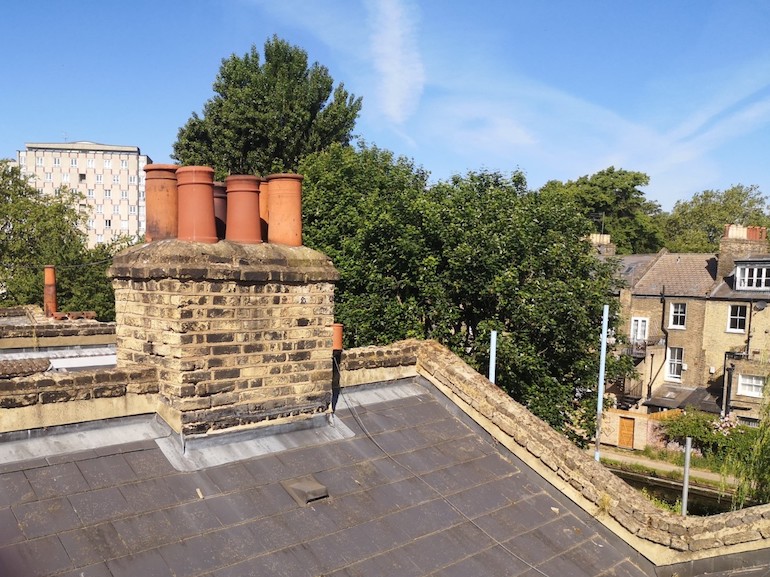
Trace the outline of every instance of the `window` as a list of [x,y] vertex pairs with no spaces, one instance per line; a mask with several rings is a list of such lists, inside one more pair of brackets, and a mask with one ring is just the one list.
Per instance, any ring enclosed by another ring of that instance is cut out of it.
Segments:
[[111,198],[111,189],[105,189],[104,192],[104,197],[107,198]]
[[120,162],[120,166],[122,169],[126,169],[127,167],[127,160],[121,160]]
[[138,194],[138,197],[140,200],[145,199],[145,192],[144,190],[140,190]]
[[104,237],[103,234],[97,234],[96,237],[96,241],[97,243],[101,243],[104,241]]
[[770,266],[738,266],[736,269],[736,288],[739,290],[767,290],[770,286]]
[[632,352],[635,355],[646,355],[646,344],[648,336],[648,318],[638,317],[633,317],[631,322],[630,341]]
[[119,184],[120,182],[120,176],[116,174],[115,176],[114,174],[112,180],[113,184]]
[[36,166],[43,166],[43,157],[37,157],[36,160]]
[[90,229],[94,229],[95,227],[95,220],[93,219],[88,219],[87,224],[88,228]]
[[137,208],[135,205],[131,205],[130,207],[129,205],[129,214],[136,214],[137,212]]
[[111,220],[109,219],[105,219],[105,228],[111,228]]
[[96,182],[97,184],[101,184],[103,181],[103,175],[99,174],[97,174],[96,177]]
[[87,197],[90,198],[94,198],[95,193],[94,189],[88,189],[87,192]]
[[686,303],[672,303],[670,306],[669,328],[683,329],[685,328],[686,310]]
[[77,167],[78,165],[77,158],[71,158],[70,161],[70,166],[73,167]]
[[104,159],[103,162],[103,168],[108,169],[112,168],[111,167],[111,160],[109,159]]
[[88,160],[87,158],[87,168],[94,168],[95,166],[95,162],[93,158],[89,158]]
[[138,181],[137,175],[129,175],[129,179],[128,180],[130,185],[136,185]]
[[124,199],[128,199],[128,191],[126,190],[121,190],[121,198]]
[[49,182],[53,181],[52,180],[52,173],[50,172],[46,172],[45,175],[45,180]]
[[747,305],[730,305],[727,332],[745,332],[747,313]]
[[679,347],[669,347],[667,354],[667,370],[666,379],[680,381],[681,379],[683,367],[683,348]]
[[84,173],[79,173],[79,181],[80,183],[84,183],[86,180],[86,174]]
[[146,181],[145,175],[140,175],[140,184],[143,185],[145,184],[145,179]]
[[62,176],[62,182],[68,182],[70,181],[70,177],[69,173],[63,173]]
[[60,166],[61,162],[61,159],[57,157],[56,156],[53,160],[53,165],[56,166]]
[[121,230],[128,230],[129,228],[129,222],[124,220],[125,221],[121,221]]
[[19,163],[21,166],[25,166],[26,162],[26,158],[25,156],[20,154],[19,157]]
[[760,398],[763,397],[763,392],[765,381],[765,377],[763,377],[752,375],[741,375],[738,376],[738,389],[737,394],[740,395]]
[[113,208],[113,214],[119,215],[120,213],[120,206],[118,205],[114,205]]
[[103,205],[100,204],[96,206],[96,213],[98,214],[102,214],[103,212]]

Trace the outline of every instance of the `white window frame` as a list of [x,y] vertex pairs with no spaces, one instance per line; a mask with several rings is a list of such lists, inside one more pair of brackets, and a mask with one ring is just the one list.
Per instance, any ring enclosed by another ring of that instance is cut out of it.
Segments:
[[94,168],[95,166],[95,159],[91,158],[88,158],[87,161],[87,168]]
[[60,166],[61,164],[61,159],[58,157],[54,157],[53,160],[53,166]]
[[741,266],[736,267],[736,289],[743,291],[767,291],[770,287],[770,266],[764,265]]
[[38,156],[37,158],[36,156],[36,166],[42,167],[44,164],[44,160],[42,156]]
[[71,158],[70,161],[70,166],[73,167],[77,167],[78,165],[78,163],[77,158]]
[[128,163],[127,160],[122,160],[121,159],[120,164],[121,169],[125,169],[128,167]]
[[137,175],[129,175],[128,180],[129,184],[131,185],[135,185],[138,183],[138,179]]
[[764,394],[764,388],[766,381],[765,377],[754,375],[748,375],[738,374],[738,385],[737,394],[743,396],[758,398],[762,398]]
[[70,174],[65,172],[66,173],[62,173],[62,179],[61,177],[62,182],[66,183],[70,182]]
[[745,333],[748,313],[748,307],[744,304],[730,304],[728,310],[727,332],[738,333]]
[[120,184],[120,175],[116,174],[114,176],[113,174],[112,183],[115,184]]
[[101,174],[96,174],[96,183],[99,184],[103,183],[103,175]]
[[[669,304],[669,329],[686,329],[686,314],[687,304],[682,302],[675,302]],[[682,322],[675,322],[679,320]]]
[[103,168],[106,169],[110,169],[111,167],[111,160],[109,159],[104,159],[103,162]]
[[104,222],[104,227],[107,228],[111,228],[112,220],[113,219],[105,219]]
[[111,198],[111,189],[105,189],[104,192],[104,197],[107,198]]
[[684,349],[681,347],[668,347],[666,359],[666,380],[672,381],[681,382],[682,378],[682,373],[684,369]]
[[113,208],[113,214],[118,215],[120,214],[120,206],[118,205],[114,205]]
[[45,181],[50,182],[52,182],[53,178],[52,177],[52,173],[50,172],[46,172],[45,175]]

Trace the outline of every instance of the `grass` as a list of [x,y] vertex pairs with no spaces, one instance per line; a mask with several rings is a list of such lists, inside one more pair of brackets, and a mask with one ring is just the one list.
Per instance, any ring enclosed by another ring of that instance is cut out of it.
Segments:
[[[681,482],[683,479],[683,472],[678,470],[661,470],[637,463],[628,463],[602,457],[601,462],[609,467],[621,470],[644,475],[655,478],[667,479]],[[724,487],[722,482],[696,476],[691,474],[690,479],[691,483],[713,488],[722,491]]]

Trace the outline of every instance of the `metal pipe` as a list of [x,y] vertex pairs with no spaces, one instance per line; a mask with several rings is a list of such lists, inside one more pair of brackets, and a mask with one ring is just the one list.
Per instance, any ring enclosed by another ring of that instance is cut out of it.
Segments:
[[598,382],[596,431],[595,461],[599,462],[600,458],[601,426],[603,406],[604,385],[606,358],[606,351],[609,313],[609,305],[604,305],[603,310],[600,356],[600,362]]
[[681,515],[686,517],[687,513],[688,495],[690,462],[692,442],[692,438],[688,436],[686,439],[685,455],[684,472],[682,494],[682,498]]
[[490,336],[490,348],[489,371],[489,381],[494,384],[496,376],[495,372],[496,358],[497,336],[497,331],[492,329]]

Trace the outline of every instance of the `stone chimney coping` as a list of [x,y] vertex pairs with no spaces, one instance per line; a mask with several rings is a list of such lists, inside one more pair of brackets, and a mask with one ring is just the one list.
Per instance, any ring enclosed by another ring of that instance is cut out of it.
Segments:
[[254,244],[245,244],[223,241],[212,244],[165,239],[129,248],[115,257],[108,273],[112,278],[141,279],[216,280],[254,282],[326,282],[339,280],[339,275],[331,261],[326,255],[304,246],[296,247],[268,243]]

